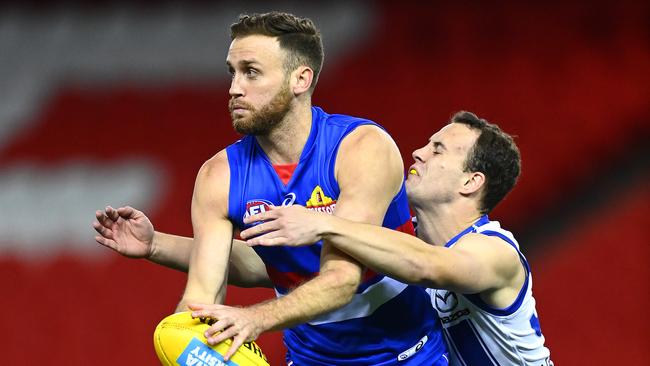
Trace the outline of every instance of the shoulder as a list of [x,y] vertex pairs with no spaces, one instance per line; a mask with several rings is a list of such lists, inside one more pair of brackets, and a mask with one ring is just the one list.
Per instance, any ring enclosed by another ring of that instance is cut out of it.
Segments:
[[228,160],[228,156],[225,149],[220,151],[204,163],[199,170],[196,180],[196,189],[208,189],[216,193],[220,192],[224,192],[227,194],[229,188],[230,170]]
[[370,170],[374,167],[382,168],[382,170],[393,172],[398,172],[401,180],[403,173],[403,165],[400,153],[398,147],[386,131],[374,125],[363,125],[358,127],[347,135],[340,144],[339,151],[336,158],[337,165],[337,169],[346,165],[353,165],[356,169],[360,167],[366,170]]
[[364,124],[357,127],[344,137],[339,148],[344,151],[353,151],[357,153],[361,153],[365,151],[372,154],[379,154],[374,156],[375,159],[379,157],[383,158],[391,155],[395,156],[399,156],[399,150],[396,144],[390,135],[384,130],[378,126],[373,124]]
[[226,149],[220,151],[205,162],[202,166],[199,171],[199,175],[206,178],[217,178],[225,173],[226,175],[229,171],[228,156]]
[[504,277],[510,277],[516,275],[521,267],[519,252],[511,244],[500,238],[495,236],[490,236],[478,233],[471,233],[463,236],[451,249],[453,250],[462,251],[477,257],[482,262]]
[[341,143],[336,157],[335,170],[335,175],[342,193],[346,191],[351,194],[359,194],[363,192],[370,195],[392,197],[398,193],[402,186],[404,166],[399,150],[390,136],[382,129],[374,125],[363,125],[358,127],[347,136]]

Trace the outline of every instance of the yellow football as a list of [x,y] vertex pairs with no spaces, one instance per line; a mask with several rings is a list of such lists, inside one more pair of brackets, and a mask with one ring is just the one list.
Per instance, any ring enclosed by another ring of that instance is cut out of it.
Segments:
[[214,321],[195,318],[191,318],[191,312],[180,312],[166,317],[159,323],[154,332],[154,346],[157,355],[163,366],[270,366],[266,358],[257,344],[253,342],[243,344],[227,363],[223,359],[223,355],[227,352],[232,342],[230,338],[214,346],[208,345],[204,333]]

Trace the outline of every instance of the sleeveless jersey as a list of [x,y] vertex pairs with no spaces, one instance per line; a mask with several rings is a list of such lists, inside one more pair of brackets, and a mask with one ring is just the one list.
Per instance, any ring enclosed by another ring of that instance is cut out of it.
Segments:
[[[366,270],[364,277],[351,302],[339,309],[322,315],[307,323],[284,331],[284,341],[288,349],[288,357],[297,366],[310,365],[376,365],[431,364],[446,351],[437,316],[431,307],[429,297],[423,288],[406,285],[388,277]],[[226,148],[230,170],[229,219],[241,230],[251,226],[243,224],[243,218],[266,210],[271,206],[299,204],[316,211],[332,213],[340,192],[334,173],[337,152],[342,139],[359,125],[374,124],[370,121],[343,115],[330,115],[313,106],[311,131],[293,175],[285,186],[279,178],[268,158],[253,136],[247,136]],[[254,247],[264,262],[278,297],[284,296],[293,288],[317,275],[319,271],[321,242],[305,247]],[[388,208],[382,225],[388,228],[413,233],[405,190],[403,186]]]
[[443,327],[443,333],[448,345],[451,365],[474,366],[486,366],[490,365],[511,366],[531,365],[538,366],[552,366],[549,356],[550,352],[544,345],[544,341],[535,307],[535,300],[532,295],[532,277],[527,260],[520,251],[519,246],[511,233],[501,228],[499,222],[489,220],[487,216],[483,216],[472,226],[466,229],[450,240],[445,246],[450,248],[463,236],[469,233],[479,233],[485,235],[498,237],[516,249],[526,272],[526,279],[515,301],[509,307],[502,309],[493,308],[481,300],[478,294],[462,294],[445,290],[429,289],[432,304],[437,311]]

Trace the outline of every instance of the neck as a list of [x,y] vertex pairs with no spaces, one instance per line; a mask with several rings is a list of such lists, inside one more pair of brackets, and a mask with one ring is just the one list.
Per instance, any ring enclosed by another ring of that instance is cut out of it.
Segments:
[[268,157],[273,164],[288,164],[298,162],[305,144],[309,136],[311,128],[312,120],[311,103],[296,103],[287,114],[280,124],[267,135],[260,135],[256,136],[257,141]]
[[413,207],[417,218],[417,234],[419,238],[426,242],[439,246],[443,246],[451,239],[462,231],[476,222],[482,215],[475,209],[471,207],[462,205],[461,203],[456,202],[448,204],[437,204],[434,210],[429,207]]

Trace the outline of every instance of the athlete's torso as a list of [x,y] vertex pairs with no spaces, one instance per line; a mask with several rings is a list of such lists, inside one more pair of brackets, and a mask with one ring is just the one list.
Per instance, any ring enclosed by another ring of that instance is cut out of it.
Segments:
[[[423,288],[406,285],[385,276],[368,271],[351,302],[338,310],[322,315],[308,323],[286,330],[284,337],[290,356],[295,365],[358,365],[427,364],[428,360],[435,360],[445,351],[436,314],[431,307],[428,295]],[[286,186],[279,178],[268,158],[252,136],[247,136],[227,148],[230,171],[229,219],[239,228],[244,230],[243,217],[268,209],[270,205],[284,205],[299,204],[318,211],[333,213],[340,192],[334,173],[337,152],[342,139],[357,127],[374,122],[343,115],[329,115],[314,106],[311,131],[295,171]],[[280,247],[255,247],[265,264],[278,296],[284,296],[293,288],[317,275],[319,270],[321,242],[298,248]],[[405,191],[403,186],[388,209],[383,226],[413,233]],[[411,348],[418,351],[406,358]],[[405,361],[397,361],[400,354]]]
[[504,240],[504,245],[510,245],[515,248],[526,271],[526,279],[518,296],[512,305],[504,309],[496,309],[483,302],[477,294],[471,295],[457,293],[445,290],[429,289],[432,304],[438,313],[449,349],[451,365],[474,366],[520,366],[524,365],[545,366],[552,365],[549,356],[550,352],[544,345],[544,340],[535,308],[535,300],[532,295],[532,278],[527,260],[521,253],[518,245],[511,233],[501,228],[498,222],[490,220],[484,215],[480,220],[448,242],[445,247],[452,247],[464,234],[477,233],[498,237]]

